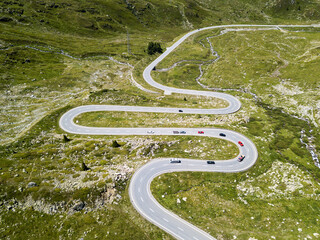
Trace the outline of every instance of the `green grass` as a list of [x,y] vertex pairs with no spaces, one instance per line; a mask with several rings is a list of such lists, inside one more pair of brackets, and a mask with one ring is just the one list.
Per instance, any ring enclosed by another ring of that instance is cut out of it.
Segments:
[[[77,239],[82,237],[90,239],[96,238],[101,239],[172,239],[171,237],[139,216],[139,215],[131,205],[127,196],[119,205],[113,205],[95,212],[68,214],[64,213],[52,215],[36,212],[31,209],[21,210],[17,212],[7,211],[2,211],[2,217],[0,235],[2,239],[31,239],[56,239],[60,237],[67,239]],[[38,223],[45,223],[40,228]]]
[[[203,33],[189,40],[175,51],[162,63],[161,67],[169,67],[175,62],[189,58],[189,52],[183,50],[185,47],[196,50],[200,46],[198,42],[205,36],[217,36],[210,39],[215,49],[222,57],[215,63],[203,66],[204,74],[200,81],[203,84],[209,87],[232,89],[239,89],[248,90],[258,95],[265,103],[284,108],[288,112],[296,114],[302,117],[306,117],[312,120],[314,124],[319,124],[319,113],[317,107],[312,107],[314,102],[318,102],[320,99],[317,93],[318,86],[317,77],[319,70],[317,66],[319,63],[318,53],[319,43],[317,39],[319,38],[319,33],[317,28],[303,32],[282,32],[275,30],[246,31],[232,32],[219,36],[214,32]],[[195,78],[200,74],[196,62],[189,62],[176,67],[168,72],[153,72],[154,78],[161,83],[176,87],[181,86],[197,89],[202,88],[196,83]],[[197,50],[195,60],[205,61],[210,60],[210,56],[202,54]]]
[[[94,182],[89,189],[70,190],[54,191],[59,186],[56,181],[64,181],[73,178],[77,178],[81,172],[81,164],[83,160],[92,169],[84,174],[84,178],[80,178],[85,182],[90,181],[96,181],[96,184],[101,181],[109,181],[112,176],[105,177],[105,173],[109,173],[111,166],[116,167],[122,165],[125,160],[129,158],[128,166],[135,168],[145,159],[149,159],[155,157],[164,157],[179,156],[189,158],[198,158],[207,159],[211,158],[220,159],[226,159],[234,157],[239,153],[235,145],[225,141],[212,138],[206,139],[188,136],[182,137],[166,136],[162,137],[158,136],[149,136],[149,142],[144,142],[145,137],[116,137],[121,146],[118,148],[112,148],[112,142],[115,138],[114,136],[96,137],[89,137],[91,138],[68,134],[70,142],[65,143],[63,139],[64,132],[60,130],[57,121],[60,117],[70,107],[59,110],[44,118],[15,143],[1,147],[1,159],[0,163],[1,171],[0,179],[2,187],[0,191],[3,200],[14,198],[21,200],[30,194],[35,199],[45,198],[48,201],[57,201],[77,199],[85,197],[89,192],[92,196],[91,203],[93,204],[95,199],[98,198],[103,190],[104,186],[95,186]],[[35,181],[39,186],[33,189],[26,187],[29,181]],[[20,186],[24,189],[22,192],[17,190]],[[134,145],[140,142],[139,146]],[[158,145],[157,149],[154,145]],[[222,147],[223,151],[219,148]]]
[[222,99],[211,97],[207,97],[187,95],[180,94],[162,95],[158,96],[154,94],[147,93],[141,94],[141,91],[136,91],[129,88],[125,89],[103,89],[99,91],[92,92],[89,97],[89,102],[92,103],[108,104],[115,105],[123,105],[146,106],[168,107],[193,108],[223,108],[228,106],[228,103]]
[[209,115],[205,115],[179,114],[155,113],[114,112],[93,112],[89,113],[84,113],[80,115],[75,118],[75,122],[80,125],[94,127],[156,127],[154,126],[161,127],[213,127],[218,126],[218,121],[216,121],[216,118]]
[[[213,236],[225,239],[232,239],[234,235],[239,239],[258,238],[271,238],[271,236],[282,239],[303,238],[318,232],[317,212],[320,210],[319,199],[304,197],[298,193],[288,201],[287,196],[268,199],[267,200],[252,196],[242,196],[241,200],[237,191],[237,186],[246,178],[245,173],[239,174],[234,174],[182,173],[173,173],[158,177],[152,184],[156,198],[162,205],[171,210],[185,219],[210,233]],[[177,204],[178,197],[181,201],[181,204]],[[298,232],[300,227],[303,232]],[[186,201],[181,200],[187,197]]]
[[[303,238],[318,232],[319,190],[318,184],[319,170],[314,164],[310,154],[300,142],[300,131],[312,129],[313,143],[316,147],[319,140],[319,130],[314,124],[319,123],[319,115],[311,102],[316,102],[320,100],[316,92],[317,86],[315,74],[319,71],[315,67],[319,61],[317,52],[318,46],[318,31],[287,33],[276,31],[240,32],[226,34],[212,39],[213,46],[222,57],[217,63],[206,66],[202,82],[210,87],[250,89],[251,92],[256,93],[261,100],[257,101],[255,109],[249,102],[244,102],[244,108],[250,116],[246,123],[242,123],[238,130],[248,136],[257,145],[259,156],[257,164],[248,172],[235,174],[201,173],[172,173],[163,175],[154,180],[152,184],[152,191],[160,204],[215,236],[224,239],[231,239],[235,236],[239,239],[276,237],[282,239]],[[188,79],[190,88],[200,88],[195,83],[194,79],[197,75],[196,70],[193,75],[184,70],[187,66],[183,65],[165,73],[153,73],[157,80],[174,86],[182,84],[175,79]],[[310,183],[304,185],[288,195],[282,194],[290,189],[284,178],[272,175],[272,171],[285,171],[275,164],[279,161],[283,162],[298,169],[291,172],[289,176],[298,175],[293,182],[297,184],[301,179],[308,178]],[[169,67],[173,62],[188,58],[182,47],[176,50],[160,67]],[[312,123],[310,124],[281,112],[282,108],[286,111],[311,119]],[[254,187],[261,190],[247,190],[248,196],[237,190],[239,186]],[[184,44],[196,49],[198,45],[197,41],[191,40]],[[267,195],[271,193],[270,197],[262,198],[260,191]],[[200,61],[210,59],[199,54]],[[271,189],[275,189],[281,193],[274,194]],[[306,105],[308,112],[301,110]],[[181,204],[176,204],[179,197]],[[245,96],[242,94],[242,103]],[[288,66],[285,61],[289,62]]]
[[[157,177],[152,183],[152,192],[161,205],[172,211],[188,221],[207,231],[215,237],[219,236],[224,239],[232,239],[234,234],[238,239],[246,239],[250,237],[261,238],[269,238],[273,236],[282,239],[291,239],[297,236],[303,238],[314,233],[318,233],[317,213],[320,209],[319,200],[319,170],[313,163],[309,153],[299,142],[300,130],[309,128],[305,122],[291,117],[275,109],[268,109],[266,104],[259,104],[265,111],[259,111],[251,118],[249,122],[244,124],[238,129],[252,139],[258,148],[259,158],[256,164],[247,172],[231,174],[215,173],[171,173]],[[298,185],[298,190],[290,193],[289,183],[285,179],[285,170],[274,164],[284,162],[289,169],[286,176],[295,180],[290,183]],[[256,190],[252,192],[250,186],[262,189],[263,194],[267,196],[276,189],[281,192],[262,198],[260,192]],[[313,127],[315,143],[319,141],[319,131]],[[246,187],[248,195],[238,189],[240,185]],[[282,176],[274,175],[274,171],[279,171]],[[303,185],[299,186],[299,181],[305,181]],[[282,194],[285,190],[289,190],[289,194]],[[176,204],[179,197],[181,204]],[[186,197],[186,201],[181,200]],[[302,229],[301,233],[298,228]]]
[[[195,138],[155,137],[150,138],[67,135],[72,140],[66,144],[63,140],[63,131],[57,126],[59,117],[70,108],[85,104],[111,104],[159,106],[219,107],[225,104],[187,97],[186,103],[179,95],[166,96],[149,94],[132,87],[129,80],[131,73],[140,84],[151,90],[142,78],[142,72],[155,56],[149,57],[145,51],[149,42],[160,42],[163,47],[169,46],[186,32],[200,27],[233,23],[317,23],[319,18],[319,3],[306,1],[292,2],[282,0],[263,2],[255,0],[209,1],[170,0],[162,1],[117,1],[109,0],[80,1],[70,0],[44,1],[9,0],[0,2],[0,69],[1,121],[0,172],[0,201],[23,201],[29,196],[49,204],[64,201],[69,203],[76,199],[85,200],[89,208],[94,207],[106,185],[112,183],[112,176],[124,163],[135,170],[151,158],[168,156],[210,158],[228,158],[237,153],[233,145],[212,139],[196,143]],[[180,182],[173,182],[175,191],[182,189],[194,203],[204,203],[202,209],[192,205],[174,208],[187,218],[192,212],[195,223],[222,238],[233,238],[233,234],[245,240],[248,236],[267,237],[264,233],[271,230],[278,236],[293,238],[302,234],[291,228],[302,212],[303,237],[316,228],[315,217],[319,208],[318,203],[299,194],[290,202],[283,199],[270,201],[277,207],[272,207],[264,200],[248,197],[249,207],[236,199],[235,180],[242,181],[262,174],[271,168],[273,161],[277,159],[297,165],[304,173],[309,172],[315,179],[319,178],[318,170],[311,162],[309,153],[302,147],[298,140],[300,128],[309,129],[305,123],[287,117],[262,105],[252,104],[250,95],[234,92],[229,92],[239,97],[244,104],[243,109],[236,114],[225,116],[158,115],[153,113],[142,117],[161,125],[161,118],[177,121],[172,126],[211,127],[217,126],[239,131],[252,138],[258,146],[260,156],[258,164],[249,173],[231,174],[218,174],[180,173],[176,175],[191,177],[186,180],[182,177]],[[260,94],[263,101],[270,106],[282,106],[291,112],[297,111],[297,105],[314,105],[318,100],[317,92],[318,60],[318,33],[286,33],[270,32],[266,33],[231,33],[211,40],[217,51],[225,54],[218,64],[205,67],[204,83],[213,86],[244,88],[248,87]],[[69,215],[65,212],[49,215],[30,209],[13,211],[0,207],[0,239],[11,239],[103,238],[112,239],[172,239],[168,235],[142,218],[130,204],[125,183],[115,187],[124,200],[103,209]],[[185,58],[212,59],[207,50],[200,47],[196,42],[211,33],[202,33],[187,41],[159,66],[170,65],[181,57]],[[307,93],[285,99],[281,94],[282,87],[275,90],[266,83],[278,83],[279,79],[271,79],[268,73],[283,65],[283,61],[275,58],[274,46],[268,42],[284,43],[289,45],[277,47],[281,57],[296,63],[281,69],[281,78],[292,80],[283,83],[284,87],[296,91],[294,83]],[[159,81],[170,80],[165,84],[188,88],[198,88],[193,79],[198,75],[197,66],[193,64],[183,64],[180,68],[164,76],[159,74]],[[114,117],[120,117],[118,124],[129,124],[123,121],[124,114],[115,114],[111,120],[104,114],[99,118],[87,115],[93,125],[107,119],[115,124]],[[68,189],[63,186],[71,179],[89,185],[79,189]],[[208,143],[216,145],[215,150],[205,155],[200,152],[184,152],[200,145],[204,152],[212,149]],[[241,60],[248,77],[240,80],[234,76],[242,76],[235,59]],[[279,215],[286,215],[290,221],[287,228],[277,229],[281,225]],[[298,109],[302,115],[303,111],[317,119],[319,114],[316,109]],[[176,200],[177,192],[172,192],[164,206],[171,207]],[[135,69],[109,61],[108,56],[133,65]],[[318,129],[312,125],[315,146],[320,144]],[[261,225],[266,215],[275,220],[268,228]],[[252,228],[250,215],[260,220],[258,228]],[[92,169],[87,172],[80,171],[82,160]],[[34,180],[39,186],[26,189],[26,184]],[[118,148],[111,148],[112,140],[117,140],[122,146]],[[197,198],[200,189],[207,195],[205,199]],[[160,196],[162,190],[168,191],[165,185],[161,185],[156,197]],[[249,44],[254,44],[256,51],[252,53],[248,51]],[[127,30],[130,35],[130,53],[127,47]],[[288,35],[307,39],[286,39]],[[140,119],[130,124],[136,126],[142,123]],[[171,181],[165,174],[162,179],[167,183]],[[225,146],[225,152],[218,150],[218,146]],[[61,53],[70,54],[72,58]]]

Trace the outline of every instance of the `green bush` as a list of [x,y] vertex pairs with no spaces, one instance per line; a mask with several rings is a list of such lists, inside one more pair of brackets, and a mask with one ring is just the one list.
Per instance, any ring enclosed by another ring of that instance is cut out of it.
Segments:
[[147,50],[149,55],[152,55],[156,53],[163,53],[163,49],[161,47],[160,43],[154,42],[149,42],[148,46],[148,50]]

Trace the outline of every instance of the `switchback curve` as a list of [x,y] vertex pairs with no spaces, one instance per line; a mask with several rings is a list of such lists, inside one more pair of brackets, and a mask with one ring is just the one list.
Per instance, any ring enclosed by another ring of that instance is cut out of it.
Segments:
[[[181,163],[170,163],[169,158],[156,159],[152,160],[137,170],[131,179],[129,190],[130,199],[133,205],[141,215],[151,222],[178,239],[191,240],[216,239],[207,233],[177,216],[160,205],[154,198],[151,193],[150,188],[151,181],[157,176],[164,173],[182,171],[223,172],[238,172],[247,170],[255,164],[258,156],[257,150],[253,142],[241,134],[230,130],[221,129],[179,128],[102,128],[81,126],[74,123],[74,118],[81,113],[97,111],[120,111],[143,112],[150,112],[202,114],[228,114],[233,113],[239,110],[241,106],[240,100],[230,95],[216,92],[202,91],[175,88],[162,85],[154,81],[151,76],[151,72],[154,67],[167,56],[186,39],[190,36],[198,32],[217,28],[240,27],[319,27],[314,25],[226,25],[222,26],[214,26],[198,29],[188,33],[181,38],[156,59],[144,70],[143,75],[144,79],[152,86],[168,93],[176,93],[220,98],[228,101],[229,106],[221,109],[163,108],[150,107],[108,105],[90,105],[82,106],[72,109],[64,114],[60,119],[59,124],[64,131],[76,134],[97,135],[178,135],[172,131],[177,131],[181,134],[195,136],[205,136],[225,139],[236,144],[240,141],[245,145],[239,148],[240,154],[236,158],[223,161],[218,161],[213,165],[209,165],[206,161],[191,159],[180,159]],[[241,162],[237,162],[237,158],[241,155],[245,155],[245,159]],[[199,131],[203,131],[203,134],[199,135]],[[224,132],[225,137],[219,135]]]

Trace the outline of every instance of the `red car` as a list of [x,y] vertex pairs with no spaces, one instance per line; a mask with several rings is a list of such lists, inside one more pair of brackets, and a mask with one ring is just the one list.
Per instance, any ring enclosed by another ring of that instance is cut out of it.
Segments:
[[245,145],[240,141],[238,141],[238,144],[243,147]]
[[204,131],[198,131],[198,134],[204,134]]

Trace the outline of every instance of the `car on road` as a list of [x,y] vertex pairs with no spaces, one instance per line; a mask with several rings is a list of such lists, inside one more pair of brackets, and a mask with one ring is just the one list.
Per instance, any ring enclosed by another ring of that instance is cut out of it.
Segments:
[[186,134],[186,131],[180,131],[180,134]]
[[204,131],[198,131],[198,134],[204,134]]
[[180,109],[179,112],[183,112],[184,111]]
[[243,155],[241,155],[238,159],[239,162],[242,162],[244,160],[245,156]]
[[215,161],[207,161],[207,164],[215,164]]
[[242,147],[245,145],[240,141],[238,141],[238,144]]
[[226,137],[226,134],[222,133],[220,133],[219,136]]
[[171,160],[170,158],[170,163],[181,163],[181,160],[176,158],[172,158]]
[[151,130],[146,132],[149,134],[154,134],[155,132]]
[[173,131],[173,134],[179,134],[179,131]]

